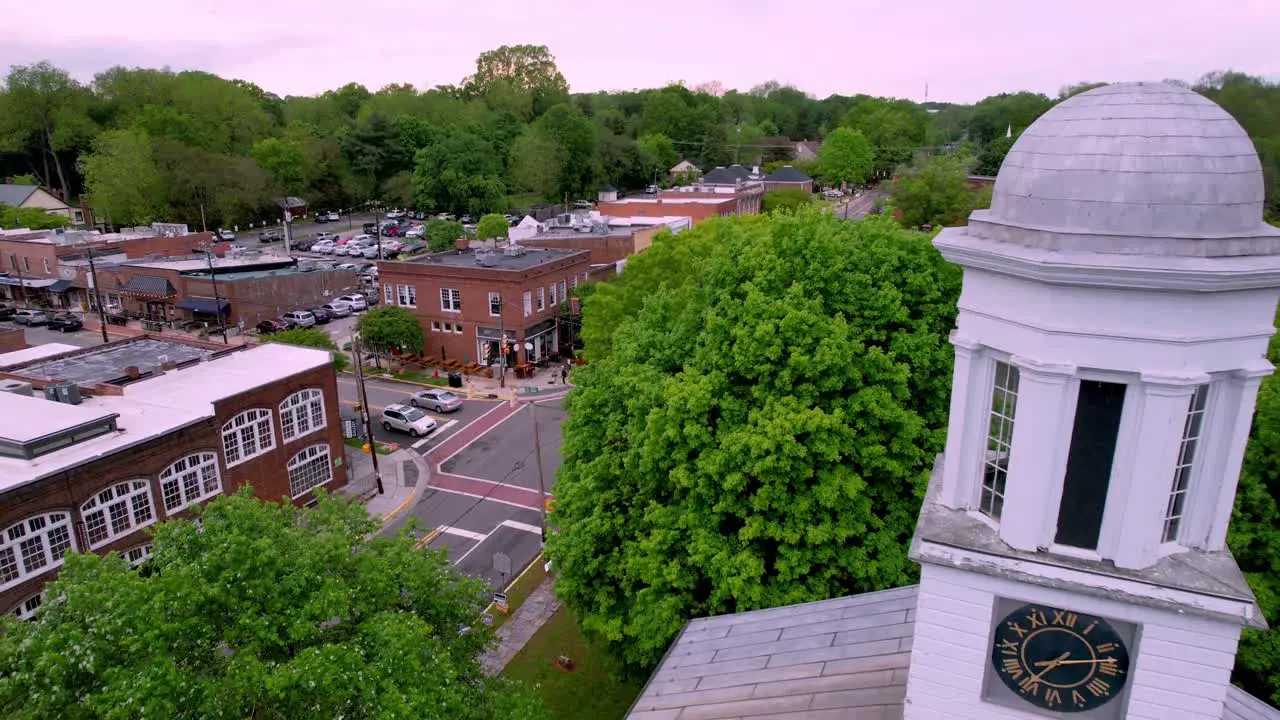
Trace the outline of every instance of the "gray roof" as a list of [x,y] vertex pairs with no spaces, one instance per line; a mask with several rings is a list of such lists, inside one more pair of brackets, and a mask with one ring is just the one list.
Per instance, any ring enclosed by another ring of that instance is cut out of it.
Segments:
[[[1104,86],[1065,100],[1041,116],[1020,136],[1008,154],[996,179],[990,211],[975,211],[974,217],[986,226],[976,229],[979,236],[1054,250],[1084,250],[1096,252],[1208,256],[1280,253],[1280,230],[1263,223],[1264,181],[1254,145],[1242,127],[1221,107],[1187,88],[1162,83],[1128,83]],[[1232,242],[1216,250],[1210,244]]]
[[790,165],[786,165],[765,177],[766,182],[784,182],[799,183],[810,182],[813,180],[806,174]]
[[176,294],[176,288],[164,277],[145,275],[136,275],[128,280],[121,288],[122,292],[144,295],[168,297]]
[[[507,255],[502,247],[484,256],[484,264],[478,263],[475,252],[471,250],[433,253],[407,262],[404,264],[438,265],[454,268],[470,268],[478,270],[528,270],[538,266],[571,258],[578,255],[589,255],[589,250],[527,247],[520,245],[524,252],[518,255]],[[536,242],[536,238],[529,241]]]
[[1224,705],[1223,720],[1280,720],[1280,711],[1270,706],[1241,689],[1234,686],[1229,686]]
[[704,175],[702,179],[702,183],[716,185],[735,185],[743,178],[731,169],[723,167],[716,167]]
[[305,207],[307,204],[305,200],[295,196],[288,196],[278,201],[278,205],[283,208],[289,209],[301,207]]
[[110,382],[124,377],[126,367],[137,367],[144,373],[155,368],[168,361],[179,363],[206,359],[213,355],[214,351],[179,342],[146,337],[141,339],[94,348],[66,357],[45,362],[37,360],[15,368],[8,369],[4,372],[36,380],[60,379],[79,384],[90,384]]
[[36,186],[26,185],[0,184],[0,203],[12,207],[18,207],[24,202],[39,188]]
[[632,708],[629,720],[689,720],[693,718],[772,718],[781,720],[853,718],[860,720],[901,719],[913,632],[917,589],[913,586],[810,603],[692,620],[682,632]]

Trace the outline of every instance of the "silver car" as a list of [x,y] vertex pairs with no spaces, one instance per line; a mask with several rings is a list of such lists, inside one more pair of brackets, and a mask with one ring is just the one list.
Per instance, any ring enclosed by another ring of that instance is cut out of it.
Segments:
[[413,407],[430,409],[442,413],[455,411],[463,405],[463,397],[445,389],[430,388],[417,391],[410,398],[409,402]]
[[351,315],[353,311],[350,304],[339,300],[335,300],[321,306],[324,310],[328,312],[334,317],[346,317]]
[[368,303],[364,296],[359,294],[351,294],[338,297],[336,300],[342,302],[347,303],[354,312],[361,312],[368,309]]
[[381,414],[382,426],[386,431],[396,430],[407,433],[413,437],[421,437],[428,434],[436,428],[437,424],[435,420],[420,409],[398,404],[387,405]]

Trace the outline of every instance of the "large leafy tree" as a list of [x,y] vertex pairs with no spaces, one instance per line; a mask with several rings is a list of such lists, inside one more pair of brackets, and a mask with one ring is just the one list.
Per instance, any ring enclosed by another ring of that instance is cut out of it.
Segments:
[[476,72],[465,81],[468,91],[481,96],[493,94],[503,96],[503,102],[510,104],[512,95],[529,94],[532,112],[539,113],[557,102],[567,98],[568,84],[556,65],[553,55],[546,46],[518,45],[500,47],[480,54],[476,62]]
[[657,663],[671,640],[690,617],[763,608],[901,585],[911,580],[907,549],[931,461],[944,442],[952,354],[946,339],[954,320],[960,273],[932,248],[926,236],[905,231],[884,218],[850,223],[812,212],[709,221],[676,237],[659,238],[653,247],[632,259],[623,275],[585,298],[583,335],[591,362],[575,372],[552,522],[560,529],[547,543],[558,572],[556,591],[589,629],[609,639],[628,663],[646,668]]
[[637,144],[642,171],[646,181],[655,182],[658,177],[665,176],[667,172],[679,162],[679,155],[670,138],[660,133],[652,133],[638,137]]
[[1016,137],[1000,136],[987,143],[978,154],[976,163],[972,172],[977,175],[993,177],[997,175],[1008,153],[1016,141]]
[[500,176],[502,169],[500,160],[491,144],[476,134],[462,131],[451,133],[418,153],[413,179],[414,196],[417,203],[423,206],[463,212],[488,212],[504,209],[506,188]]
[[70,221],[66,216],[51,214],[40,208],[16,208],[0,203],[0,229],[7,229],[22,228],[36,230],[56,229],[67,226]]
[[[67,72],[43,61],[32,65],[12,67],[4,82],[4,92],[0,94],[0,152],[7,150],[31,153],[45,169],[43,179],[51,186],[56,176],[58,189],[69,199],[73,191],[63,156],[87,146],[96,129],[88,113],[93,99],[87,89],[72,78]],[[54,172],[47,171],[51,164]]]
[[908,227],[952,225],[964,219],[977,205],[975,193],[966,180],[967,171],[960,162],[951,157],[942,156],[919,161],[910,166],[899,170],[891,185],[891,202],[900,214],[900,221]]
[[457,574],[441,554],[416,550],[410,534],[368,540],[376,525],[360,505],[324,498],[314,511],[258,501],[247,488],[235,496],[217,499],[201,512],[202,525],[181,519],[160,525],[153,540],[154,556],[139,572],[119,556],[70,555],[34,622],[0,621],[0,713],[12,719],[239,718],[463,718],[479,720],[543,716],[536,702],[504,683],[486,680],[476,659],[490,638],[476,620],[484,604],[482,584]]
[[507,239],[509,232],[509,226],[506,220],[502,215],[494,214],[488,214],[481,217],[476,227],[476,235],[480,240],[497,239]]
[[449,221],[437,219],[431,219],[426,224],[426,233],[430,252],[439,252],[451,248],[457,240],[465,235],[465,230],[461,223],[454,221]]
[[313,328],[295,328],[267,336],[264,341],[270,343],[278,343],[327,350],[333,354],[335,369],[340,371],[346,369],[350,363],[348,356],[342,353],[330,334],[326,331]]
[[802,188],[785,188],[767,192],[762,196],[761,207],[762,212],[785,211],[794,211],[812,203],[812,194]]
[[80,169],[84,176],[86,193],[93,208],[106,220],[125,225],[147,224],[153,221],[166,219],[164,215],[166,187],[150,136],[138,130],[112,130],[102,133],[94,142],[93,152],[82,158]]
[[824,183],[831,186],[861,183],[871,175],[874,165],[875,153],[870,143],[860,131],[842,127],[834,130],[827,136],[820,149],[818,161],[818,177]]
[[362,316],[356,325],[362,339],[378,347],[386,349],[394,348],[408,353],[419,353],[423,351],[424,339],[421,326],[413,312],[403,307],[385,306],[370,311]]
[[854,98],[841,124],[861,132],[871,144],[875,153],[875,172],[879,175],[889,175],[899,165],[911,161],[915,149],[925,143],[928,133],[928,113],[919,105],[908,100],[877,98],[861,95]]

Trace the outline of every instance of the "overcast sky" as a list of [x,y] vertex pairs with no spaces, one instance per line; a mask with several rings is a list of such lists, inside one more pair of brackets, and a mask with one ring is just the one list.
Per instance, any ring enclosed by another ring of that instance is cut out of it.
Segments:
[[0,67],[47,59],[85,80],[113,65],[199,69],[248,80],[279,94],[312,94],[354,81],[375,89],[390,83],[410,83],[420,88],[458,82],[472,71],[477,54],[504,44],[548,45],[573,91],[615,90],[712,81],[743,90],[773,78],[817,96],[860,93],[923,99],[926,82],[931,100],[972,102],[994,93],[1030,89],[1052,95],[1063,85],[1080,81],[1195,79],[1207,71],[1227,68],[1280,80],[1280,0],[835,0],[800,2],[781,0],[363,0],[339,3],[326,0],[64,0],[56,3],[0,0]]

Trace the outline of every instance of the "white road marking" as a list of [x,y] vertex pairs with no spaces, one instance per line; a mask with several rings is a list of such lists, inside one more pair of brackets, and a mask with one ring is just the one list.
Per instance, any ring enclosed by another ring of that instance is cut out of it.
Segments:
[[501,522],[498,526],[507,527],[535,534],[541,535],[542,531],[540,527],[508,519]]
[[441,471],[442,474],[491,485],[497,485],[536,494],[538,490],[531,488],[527,488],[522,486],[500,482],[453,473]]
[[457,424],[458,421],[454,420],[449,420],[444,424],[439,426],[428,436],[423,438],[412,444],[412,448],[416,449],[422,447],[432,440],[437,438],[443,431]]
[[429,490],[449,493],[507,505],[526,510],[537,511],[537,508],[531,508],[527,505],[499,499],[493,497],[462,491],[433,486],[428,486]]
[[489,534],[485,534],[477,542],[457,559],[453,564],[456,566],[460,564],[469,554],[482,545],[485,540],[489,537]]
[[441,526],[437,529],[442,533],[449,534],[473,540],[477,542],[482,542],[488,535],[450,526]]
[[[482,432],[457,450],[439,462],[436,467],[436,472],[446,472],[441,469],[444,464],[471,445],[512,417],[522,412],[522,408],[502,419],[489,428]],[[502,409],[500,404],[467,425],[467,427],[478,422],[483,419],[489,414]],[[461,432],[466,431],[464,427]]]

